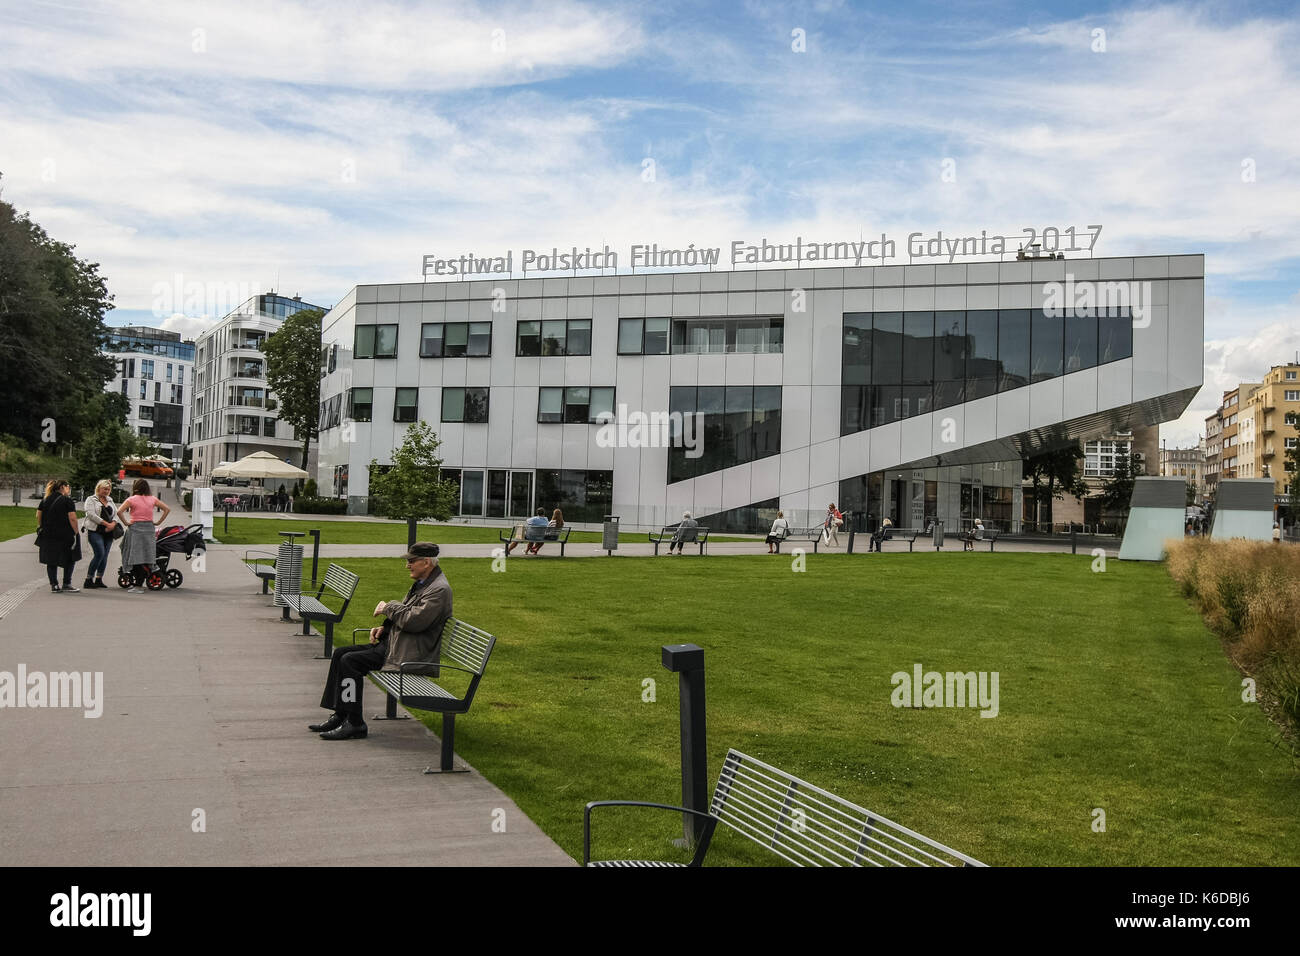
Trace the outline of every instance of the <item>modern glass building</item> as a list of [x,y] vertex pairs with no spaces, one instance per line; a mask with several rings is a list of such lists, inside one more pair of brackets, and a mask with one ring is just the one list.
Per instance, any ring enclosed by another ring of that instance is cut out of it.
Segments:
[[233,461],[258,451],[267,451],[302,468],[302,442],[292,430],[277,419],[277,400],[266,383],[266,358],[259,348],[287,317],[302,309],[321,308],[299,299],[268,293],[250,298],[197,339],[191,440],[193,447],[193,474],[197,477],[206,476],[222,461]]
[[1152,257],[580,277],[356,286],[324,319],[319,487],[348,498],[353,513],[368,510],[368,462],[387,462],[410,421],[427,420],[439,434],[446,473],[461,483],[460,515],[487,521],[526,516],[536,507],[562,507],[568,519],[583,522],[618,513],[625,527],[647,528],[673,522],[689,509],[710,527],[757,530],[781,507],[794,525],[817,525],[832,501],[869,529],[887,515],[901,528],[941,520],[952,530],[981,517],[986,525],[1015,528],[1021,515],[1021,457],[1038,450],[1175,419],[1202,385],[1203,256]]
[[177,463],[182,459],[189,435],[190,403],[193,387],[195,344],[181,339],[177,332],[145,327],[111,327],[104,348],[117,361],[117,375],[105,388],[110,391],[119,391],[129,402],[128,424],[137,435],[149,438]]

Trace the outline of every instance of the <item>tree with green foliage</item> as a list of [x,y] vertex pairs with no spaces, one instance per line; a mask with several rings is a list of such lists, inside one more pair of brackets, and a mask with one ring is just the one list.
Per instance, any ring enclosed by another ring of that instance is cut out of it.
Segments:
[[303,309],[287,317],[279,328],[264,340],[260,349],[267,357],[266,377],[269,390],[275,392],[279,403],[278,418],[293,427],[303,442],[301,467],[306,469],[311,441],[315,437],[319,416],[321,322],[324,312],[319,309]]
[[385,470],[375,458],[370,462],[370,494],[385,517],[406,520],[408,524],[408,546],[415,543],[417,523],[422,520],[446,521],[455,513],[459,496],[459,488],[456,482],[441,480],[442,459],[436,454],[441,442],[428,424],[422,420],[409,426],[401,445],[392,452],[392,465]]
[[123,458],[127,456],[135,438],[126,424],[129,401],[119,393],[102,392],[89,403],[88,414],[91,423],[84,429],[82,438],[77,447],[70,480],[74,489],[83,489],[88,496],[98,481],[106,478],[115,480]]
[[87,425],[93,425],[91,402],[115,375],[114,360],[100,351],[108,333],[102,320],[112,301],[97,265],[75,257],[72,246],[52,239],[26,214],[19,214],[11,204],[0,200],[0,367],[8,373],[0,377],[0,408],[4,409],[7,429],[27,445],[77,443]]
[[1137,454],[1130,454],[1116,457],[1114,470],[1111,476],[1103,480],[1101,498],[1103,510],[1120,519],[1122,524],[1127,518],[1136,478],[1145,473],[1141,456]]
[[[1083,479],[1080,464],[1085,456],[1077,441],[1068,445],[1039,453],[1024,460],[1023,475],[1031,482],[1033,499],[1035,503],[1035,524],[1052,524],[1052,501],[1063,500],[1066,493],[1081,499],[1087,492],[1087,486]],[[1041,514],[1045,504],[1046,518]]]

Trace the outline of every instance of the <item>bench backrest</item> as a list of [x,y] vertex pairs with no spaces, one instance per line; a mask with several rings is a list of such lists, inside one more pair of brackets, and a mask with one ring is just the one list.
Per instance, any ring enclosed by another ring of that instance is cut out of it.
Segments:
[[461,620],[452,618],[445,625],[441,640],[441,656],[446,662],[473,672],[477,677],[481,677],[496,641],[494,636]]
[[725,824],[792,863],[803,866],[981,866],[985,864],[734,749],[727,756],[712,800],[711,813]]
[[338,565],[331,563],[328,567],[322,583],[322,594],[325,588],[331,590],[344,600],[344,609],[353,596],[360,580],[358,575]]

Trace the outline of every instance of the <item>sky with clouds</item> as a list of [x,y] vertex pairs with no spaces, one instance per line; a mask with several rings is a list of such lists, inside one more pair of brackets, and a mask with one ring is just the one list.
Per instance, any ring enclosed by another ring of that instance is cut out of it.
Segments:
[[147,323],[194,332],[235,293],[274,289],[329,306],[359,282],[416,281],[424,254],[492,253],[555,245],[723,245],[737,237],[852,239],[886,234],[1019,235],[1024,227],[1104,225],[1097,255],[1206,253],[1206,386],[1183,418],[1161,430],[1170,445],[1194,443],[1222,391],[1295,357],[1300,345],[1300,16],[1294,4],[916,3],[520,3],[184,2],[0,1],[0,194],[103,269],[115,298],[114,324]]

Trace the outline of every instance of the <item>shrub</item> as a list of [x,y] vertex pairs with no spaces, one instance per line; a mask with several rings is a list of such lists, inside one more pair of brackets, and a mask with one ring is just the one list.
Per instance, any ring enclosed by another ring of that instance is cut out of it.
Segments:
[[307,498],[316,498],[318,494],[317,484],[315,479],[308,478],[303,487],[303,496]]
[[1293,733],[1300,732],[1300,548],[1263,542],[1214,541],[1201,538],[1174,543],[1169,548],[1168,569],[1185,593],[1197,602],[1208,623],[1223,637],[1237,666],[1257,680],[1265,705],[1276,709],[1276,716]]
[[192,510],[192,491],[187,490],[183,494],[183,499],[182,499],[184,507],[188,510]]
[[311,514],[346,514],[347,501],[342,499],[310,497],[304,495],[293,500],[293,509],[294,513]]

